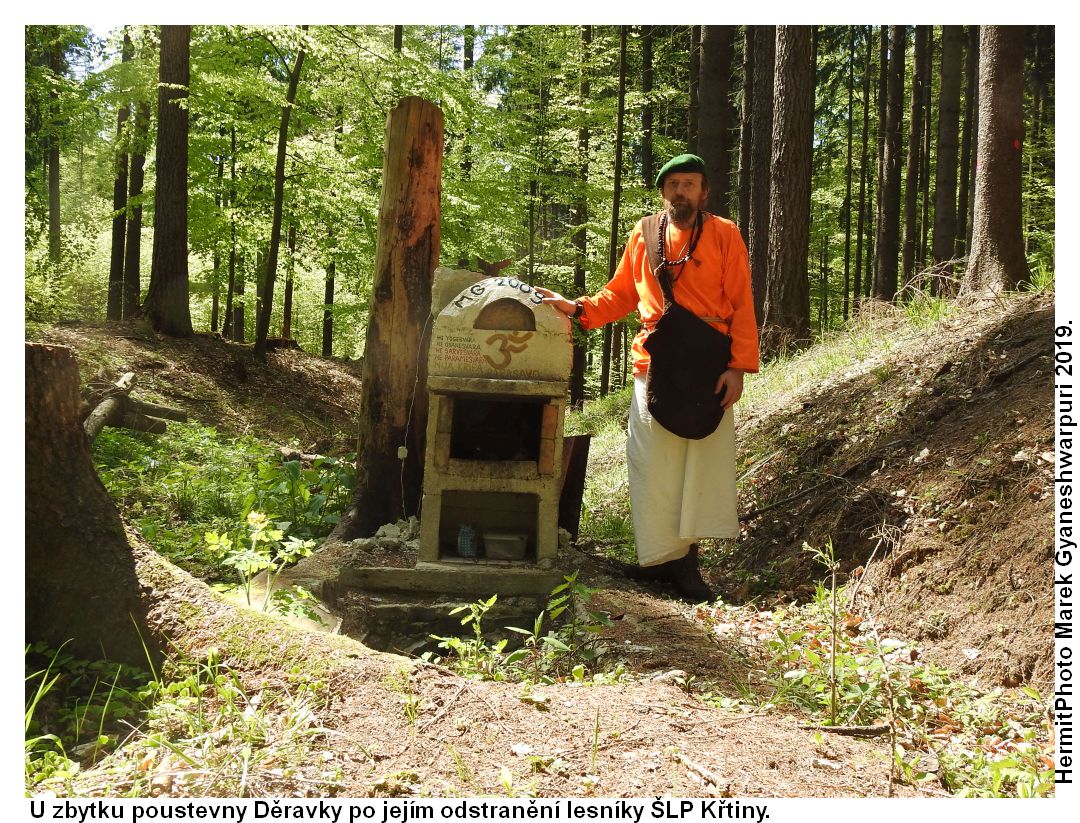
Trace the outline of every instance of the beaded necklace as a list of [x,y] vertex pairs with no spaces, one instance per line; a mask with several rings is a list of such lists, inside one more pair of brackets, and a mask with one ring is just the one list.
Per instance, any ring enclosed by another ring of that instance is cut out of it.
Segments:
[[[690,240],[685,254],[677,260],[669,260],[666,256],[666,230],[668,223],[668,215],[665,211],[661,217],[658,234],[658,256],[660,260],[660,270],[665,268],[672,272],[671,278],[673,282],[678,279],[686,262],[690,260],[702,233],[703,223],[703,215],[699,210],[691,234]],[[678,274],[674,274],[673,270],[676,265],[680,267]]]

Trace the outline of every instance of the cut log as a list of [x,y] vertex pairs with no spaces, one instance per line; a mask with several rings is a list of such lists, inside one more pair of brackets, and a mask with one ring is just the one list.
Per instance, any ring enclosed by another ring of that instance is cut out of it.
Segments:
[[119,420],[125,405],[125,401],[135,382],[135,375],[132,371],[123,375],[108,392],[108,396],[89,414],[82,424],[88,440],[92,443],[105,425],[110,425]]
[[159,418],[181,422],[187,422],[188,418],[188,414],[185,410],[152,403],[134,398],[129,398],[129,409],[133,412],[151,417]]
[[107,658],[142,667],[160,664],[161,654],[157,637],[148,630],[146,605],[136,573],[132,550],[117,512],[94,468],[88,444],[78,420],[79,372],[72,350],[57,346],[26,344],[25,435],[25,641],[44,640],[56,648],[69,641],[64,650],[89,659]]

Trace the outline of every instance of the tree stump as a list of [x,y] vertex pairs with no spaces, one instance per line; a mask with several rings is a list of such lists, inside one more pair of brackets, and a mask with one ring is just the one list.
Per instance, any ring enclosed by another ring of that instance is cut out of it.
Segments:
[[56,647],[69,640],[66,650],[88,659],[106,658],[146,668],[148,664],[144,643],[155,666],[160,660],[160,646],[147,627],[146,613],[130,545],[118,514],[93,465],[87,438],[79,419],[79,372],[71,349],[30,343],[26,344],[25,542],[26,641],[44,640]]
[[[372,535],[380,525],[417,512],[422,492],[424,444],[428,403],[426,384],[426,342],[434,268],[439,264],[441,173],[444,139],[442,110],[418,97],[404,97],[388,118],[372,304],[365,345],[357,458],[358,474],[353,505],[332,537],[340,539]],[[407,448],[405,459],[399,459],[399,447]]]

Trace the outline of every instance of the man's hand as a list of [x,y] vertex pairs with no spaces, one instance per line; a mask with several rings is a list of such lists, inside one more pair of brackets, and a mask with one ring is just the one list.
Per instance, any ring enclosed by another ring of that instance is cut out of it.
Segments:
[[730,409],[741,397],[743,390],[743,370],[730,368],[721,374],[718,379],[714,393],[719,394],[724,391],[722,403],[724,409]]
[[571,316],[575,313],[577,306],[576,302],[566,299],[561,295],[548,289],[542,287],[534,286],[534,290],[542,297],[544,303],[548,303],[566,315]]

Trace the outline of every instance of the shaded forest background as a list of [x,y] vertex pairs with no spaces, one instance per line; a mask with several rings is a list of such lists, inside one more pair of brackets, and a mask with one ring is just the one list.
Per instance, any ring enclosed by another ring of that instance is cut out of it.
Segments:
[[[362,354],[371,294],[386,120],[401,95],[425,96],[443,109],[446,135],[442,180],[441,262],[480,270],[486,261],[512,259],[509,273],[574,295],[595,290],[607,280],[632,223],[661,205],[651,181],[664,159],[690,148],[708,158],[712,188],[709,209],[737,221],[748,243],[767,351],[781,349],[841,325],[867,296],[888,300],[952,295],[963,285],[975,225],[980,66],[1017,80],[1024,116],[1012,150],[1019,154],[1021,250],[1005,285],[1052,278],[1054,254],[1054,27],[995,27],[1013,51],[981,55],[978,26],[314,26],[129,26],[106,33],[79,26],[37,26],[26,28],[25,240],[27,321],[122,319],[142,313],[159,329],[175,334],[212,331],[245,343],[268,335],[293,339],[307,351],[350,357]],[[625,382],[633,318],[579,343],[574,400],[605,393]]]

